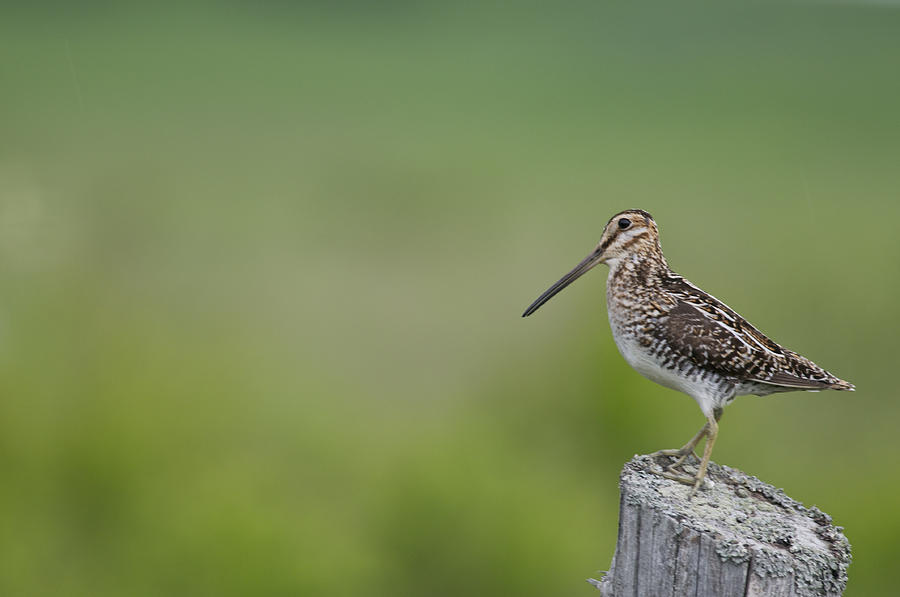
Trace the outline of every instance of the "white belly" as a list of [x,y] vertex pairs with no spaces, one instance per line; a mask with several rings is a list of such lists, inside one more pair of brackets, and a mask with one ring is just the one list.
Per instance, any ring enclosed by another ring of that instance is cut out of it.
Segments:
[[648,348],[641,345],[636,338],[617,332],[613,325],[613,334],[615,342],[620,353],[628,364],[636,371],[646,378],[668,388],[685,393],[695,399],[703,412],[708,415],[712,413],[714,408],[724,406],[732,396],[722,396],[722,389],[716,381],[708,376],[704,379],[699,373],[688,375],[679,372],[677,368],[666,368],[651,353]]
[[640,345],[636,339],[623,336],[614,332],[614,339],[620,353],[628,364],[640,374],[653,381],[668,388],[686,392],[685,381],[675,370],[664,368],[648,351],[646,347]]

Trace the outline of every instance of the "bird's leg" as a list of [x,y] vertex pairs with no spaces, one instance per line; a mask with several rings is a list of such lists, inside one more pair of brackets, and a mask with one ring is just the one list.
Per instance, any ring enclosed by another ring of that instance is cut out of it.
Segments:
[[717,436],[718,428],[717,419],[721,416],[719,411],[715,417],[707,416],[707,428],[708,426],[707,438],[704,449],[704,453],[695,480],[693,487],[690,492],[689,497],[693,497],[699,487],[702,483],[706,474],[708,465],[713,447]]
[[[666,450],[661,452],[670,452],[666,455],[678,456],[678,460],[666,467],[666,470],[672,470],[680,466],[684,461],[688,455],[692,455],[696,456],[694,449],[699,442],[704,436],[709,436],[710,423],[706,423],[696,435],[684,446],[679,450]],[[717,407],[714,411],[714,418],[716,423],[719,421],[723,413],[723,409]]]
[[677,461],[665,467],[670,470],[676,468],[682,464],[688,455],[694,454],[694,449],[703,437],[707,435],[708,431],[708,424],[705,424],[686,445],[678,449],[672,449],[660,450],[654,453],[653,456],[669,456],[678,457]]
[[696,481],[696,477],[685,474],[680,474],[675,471],[684,461],[689,455],[695,455],[694,450],[696,446],[704,436],[708,434],[709,425],[705,424],[686,445],[679,449],[668,449],[655,452],[652,456],[668,456],[677,457],[676,461],[666,466],[664,470],[656,472],[657,474],[665,478],[689,485],[693,485]]
[[[717,436],[718,428],[718,422],[722,414],[722,409],[718,408],[713,411],[713,416],[707,416],[707,422],[701,429],[685,446],[678,450],[661,450],[652,455],[678,456],[678,460],[669,466],[663,471],[655,471],[659,476],[692,486],[688,497],[692,497],[702,483],[705,477],[712,450]],[[672,470],[681,465],[688,455],[692,454],[695,447],[705,435],[707,439],[697,475],[678,474]]]

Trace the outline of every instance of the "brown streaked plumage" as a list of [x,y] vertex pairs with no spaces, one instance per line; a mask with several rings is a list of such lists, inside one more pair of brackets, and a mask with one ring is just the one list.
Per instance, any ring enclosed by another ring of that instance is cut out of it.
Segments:
[[[806,358],[775,343],[726,305],[671,270],[660,246],[658,228],[650,214],[642,210],[627,210],[614,215],[606,225],[600,242],[591,254],[538,298],[522,315],[528,316],[576,279],[601,262],[610,266],[607,284],[608,316],[616,345],[627,362],[642,375],[667,387],[687,393],[696,400],[707,420],[703,428],[684,446],[677,450],[662,450],[656,455],[677,457],[662,474],[693,486],[691,496],[703,482],[723,408],[739,395],[759,395],[802,390],[854,390],[854,385],[838,378]],[[707,442],[696,475],[688,475],[679,469],[704,436]]]

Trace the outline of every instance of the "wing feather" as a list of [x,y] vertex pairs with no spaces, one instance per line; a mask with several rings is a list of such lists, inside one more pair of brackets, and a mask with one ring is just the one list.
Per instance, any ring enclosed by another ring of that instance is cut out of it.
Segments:
[[674,351],[686,357],[697,366],[715,371],[738,382],[758,382],[795,390],[852,389],[852,385],[839,379],[804,357],[778,345],[724,304],[680,278],[674,306],[661,322],[666,341]]

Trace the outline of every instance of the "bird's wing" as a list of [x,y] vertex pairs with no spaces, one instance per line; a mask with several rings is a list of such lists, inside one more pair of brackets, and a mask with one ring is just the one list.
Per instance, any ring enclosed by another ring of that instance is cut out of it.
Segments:
[[675,304],[661,321],[662,332],[673,349],[701,367],[714,370],[737,381],[751,381],[800,390],[815,390],[828,388],[843,382],[804,357],[778,345],[724,304],[682,279],[684,292],[669,295]]
[[661,322],[662,331],[669,346],[677,353],[686,357],[694,364],[705,369],[711,369],[736,380],[744,380],[756,375],[755,365],[764,354],[759,347],[755,347],[731,326],[722,321],[717,321],[692,304],[679,300]]

